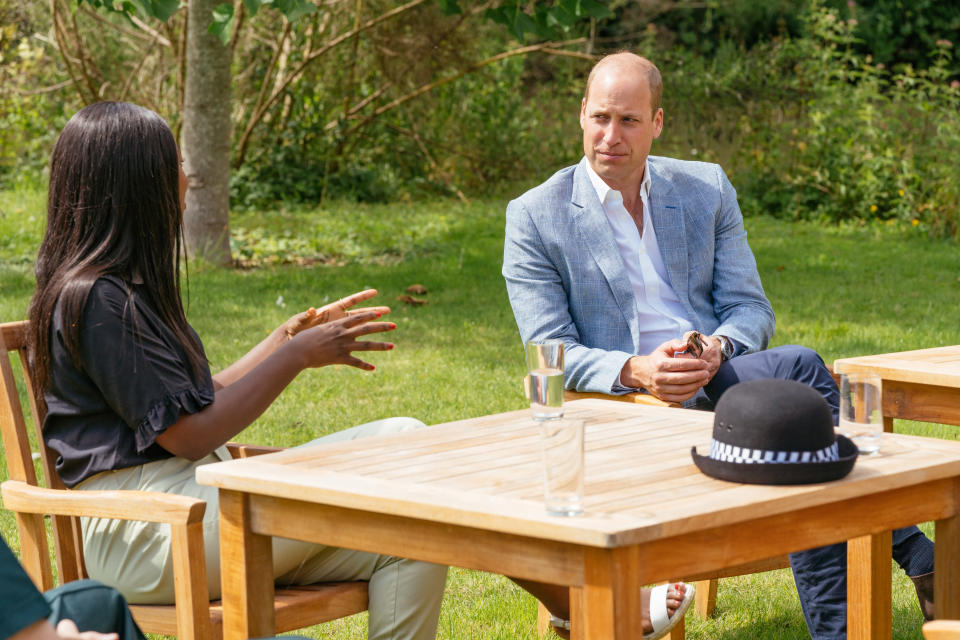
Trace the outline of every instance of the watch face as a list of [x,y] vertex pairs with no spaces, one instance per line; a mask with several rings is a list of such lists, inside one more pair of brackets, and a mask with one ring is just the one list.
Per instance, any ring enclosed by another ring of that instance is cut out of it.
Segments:
[[732,344],[727,338],[720,336],[716,336],[720,343],[720,348],[721,354],[724,360],[728,360],[732,356],[733,350]]
[[722,353],[725,359],[729,359],[733,354],[733,350],[731,342],[727,339],[721,339],[721,345]]

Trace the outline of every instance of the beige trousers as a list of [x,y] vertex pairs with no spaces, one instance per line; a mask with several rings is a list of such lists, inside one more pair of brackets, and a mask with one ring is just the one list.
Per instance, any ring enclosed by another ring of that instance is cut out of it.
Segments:
[[[436,633],[447,568],[433,564],[279,538],[273,538],[274,575],[278,585],[301,585],[327,581],[369,580],[369,640],[434,640]],[[174,585],[169,530],[166,525],[95,518],[82,518],[85,561],[89,576],[118,589],[131,604],[168,604],[174,602]],[[176,457],[126,469],[101,473],[82,482],[77,490],[143,490],[180,494],[199,498],[208,502],[203,523],[209,593],[212,600],[220,596],[218,493],[215,488],[197,484],[194,473],[197,466],[231,458],[225,447],[221,448],[198,462]],[[301,446],[321,446],[325,443],[421,428],[424,423],[408,418],[391,418],[358,426],[323,437]]]

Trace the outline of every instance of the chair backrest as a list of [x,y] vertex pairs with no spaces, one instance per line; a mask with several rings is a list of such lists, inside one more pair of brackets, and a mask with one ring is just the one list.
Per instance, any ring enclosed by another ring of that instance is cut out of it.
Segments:
[[[55,469],[56,454],[44,445],[41,430],[46,411],[43,395],[33,388],[27,345],[29,324],[25,321],[0,324],[0,425],[10,479],[17,480],[33,485],[57,489],[65,488]],[[17,519],[21,548],[21,561],[30,576],[42,591],[53,587],[53,578],[43,516],[17,513]],[[75,517],[53,516],[52,523],[57,568],[61,584],[86,577],[83,561],[79,522]],[[29,404],[36,445],[40,454],[44,485],[40,481],[35,470],[28,425],[21,401],[13,366],[13,352],[18,354],[23,377],[24,389]]]

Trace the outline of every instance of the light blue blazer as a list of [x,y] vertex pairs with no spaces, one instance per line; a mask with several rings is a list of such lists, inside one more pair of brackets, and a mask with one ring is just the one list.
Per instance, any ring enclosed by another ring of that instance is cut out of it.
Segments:
[[[523,343],[533,339],[560,338],[565,342],[566,388],[608,393],[619,389],[619,374],[626,360],[637,353],[642,328],[639,324],[635,297],[611,228],[588,176],[585,159],[556,173],[550,179],[507,204],[503,275]],[[650,211],[668,279],[694,326],[703,333],[724,335],[738,342],[742,353],[766,349],[776,324],[773,310],[764,293],[733,187],[719,165],[650,156],[647,163],[651,174]]]

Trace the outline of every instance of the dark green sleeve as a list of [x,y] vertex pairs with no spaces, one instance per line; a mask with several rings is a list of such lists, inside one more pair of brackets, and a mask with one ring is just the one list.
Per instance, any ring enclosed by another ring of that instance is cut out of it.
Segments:
[[43,596],[34,585],[14,555],[4,541],[0,537],[0,638],[6,638],[41,620],[45,620],[50,613],[50,608]]

